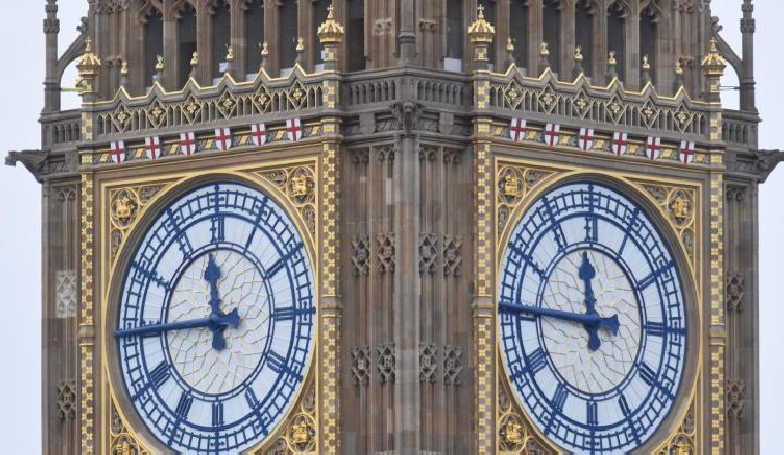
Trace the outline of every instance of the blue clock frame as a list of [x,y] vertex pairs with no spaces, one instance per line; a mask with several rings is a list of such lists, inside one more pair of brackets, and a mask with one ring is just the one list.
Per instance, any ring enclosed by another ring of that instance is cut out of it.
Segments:
[[[303,385],[314,349],[316,312],[313,267],[305,243],[296,226],[282,206],[262,191],[243,183],[223,180],[192,187],[163,207],[143,233],[121,280],[115,335],[121,376],[126,396],[149,431],[165,446],[178,453],[233,454],[257,445],[274,431],[291,408]],[[233,329],[242,329],[244,321],[238,310],[222,313],[219,281],[230,272],[216,257],[235,257],[263,281],[254,292],[262,304],[257,310],[266,317],[260,338],[258,363],[232,386],[218,392],[210,392],[189,383],[174,365],[168,332],[202,330],[209,348],[219,351],[228,347],[225,335]],[[170,321],[173,294],[185,271],[198,262],[205,289],[210,289],[203,302],[205,318],[192,320]]]
[[[534,201],[514,227],[502,255],[499,284],[499,331],[502,357],[514,394],[540,432],[562,447],[575,453],[604,454],[626,453],[645,444],[674,409],[687,361],[687,317],[680,269],[669,245],[645,208],[612,186],[596,181],[580,180],[566,183],[550,189]],[[639,314],[639,342],[628,372],[611,387],[601,390],[584,390],[565,378],[548,349],[548,343],[543,336],[543,321],[555,320],[559,323],[582,325],[586,331],[586,352],[600,348],[601,341],[611,340],[625,322],[603,308],[591,286],[598,264],[591,264],[590,256],[614,263],[627,277]],[[581,254],[582,262],[574,267],[575,280],[583,284],[585,311],[565,312],[543,305],[545,290],[556,268],[565,258]]]

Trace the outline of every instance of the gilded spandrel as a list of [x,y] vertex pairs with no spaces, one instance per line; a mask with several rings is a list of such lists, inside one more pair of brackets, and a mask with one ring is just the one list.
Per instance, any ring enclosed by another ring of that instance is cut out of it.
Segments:
[[[44,187],[44,302],[44,453],[71,454],[219,453],[268,454],[438,453],[442,454],[625,453],[686,454],[759,453],[758,350],[757,188],[781,160],[779,151],[759,149],[753,60],[755,24],[752,0],[742,0],[743,52],[734,52],[705,2],[650,0],[378,0],[92,1],[78,38],[60,56],[58,1],[45,0],[46,69],[41,149],[9,153],[8,164],[22,163]],[[739,75],[740,109],[723,108],[721,78],[730,69]],[[61,92],[77,90],[83,102],[78,109],[62,110]],[[61,69],[75,61],[79,80],[63,82]]]

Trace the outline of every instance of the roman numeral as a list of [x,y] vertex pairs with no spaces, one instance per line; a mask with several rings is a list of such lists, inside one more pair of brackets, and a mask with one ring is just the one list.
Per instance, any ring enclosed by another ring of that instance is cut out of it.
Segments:
[[161,387],[168,379],[170,376],[170,366],[166,361],[162,361],[149,373],[150,384],[157,389]]
[[193,402],[193,398],[187,391],[183,391],[177,406],[175,412],[179,420],[186,420],[191,406]]
[[211,219],[211,226],[210,230],[212,235],[212,243],[224,242],[225,238],[225,217],[221,215],[214,215]]
[[558,412],[562,412],[563,408],[565,402],[568,397],[569,393],[565,385],[559,383],[555,391],[554,395],[552,399],[552,405],[554,409]]
[[646,333],[650,336],[654,336],[662,338],[667,334],[671,334],[684,335],[684,329],[682,328],[670,327],[661,322],[648,322],[645,326]]
[[649,386],[658,386],[658,382],[656,380],[656,374],[645,362],[641,362],[638,369],[641,379]]
[[545,353],[541,348],[537,348],[534,352],[527,356],[527,367],[532,374],[534,375],[544,368],[546,365],[546,358]]
[[[619,396],[619,405],[623,414],[626,419],[630,419],[631,414],[631,410],[626,399],[624,395]],[[642,431],[638,424],[632,418],[631,423],[631,430],[633,434],[635,440],[639,445]]]
[[590,216],[585,218],[585,228],[584,226],[585,234],[585,241],[590,243],[594,243],[598,241],[598,220],[596,216]]
[[213,427],[218,427],[224,425],[223,408],[223,402],[217,401],[212,403],[212,423]]
[[265,278],[269,279],[274,276],[283,269],[287,261],[296,253],[302,248],[303,244],[298,242],[292,249],[282,256],[273,264],[266,270]]
[[665,264],[645,278],[637,283],[637,286],[640,291],[644,290],[657,280],[660,276],[671,269],[674,265],[672,261]]
[[253,389],[249,387],[245,389],[245,391],[244,395],[250,409],[253,410],[257,407],[259,402]]
[[315,308],[312,307],[306,308],[282,307],[280,308],[275,308],[273,315],[273,320],[277,322],[282,321],[286,321],[293,320],[302,316],[315,314]]
[[587,424],[593,427],[598,426],[598,407],[596,402],[588,401],[586,404],[586,408]]

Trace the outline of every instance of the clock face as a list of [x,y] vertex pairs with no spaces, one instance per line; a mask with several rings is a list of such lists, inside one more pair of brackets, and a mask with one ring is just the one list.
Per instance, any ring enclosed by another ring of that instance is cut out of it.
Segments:
[[557,444],[575,453],[622,454],[647,442],[670,412],[677,396],[685,363],[686,345],[686,315],[678,268],[670,250],[643,208],[617,191],[599,184],[582,182],[562,185],[536,200],[513,231],[502,258],[499,291],[499,324],[503,357],[514,393],[538,429]]
[[244,185],[228,182],[198,186],[163,209],[146,232],[129,265],[122,284],[116,334],[122,377],[128,396],[151,433],[172,450],[190,454],[235,454],[262,441],[280,423],[301,387],[311,355],[315,314],[312,269],[301,235],[282,208],[262,192]]

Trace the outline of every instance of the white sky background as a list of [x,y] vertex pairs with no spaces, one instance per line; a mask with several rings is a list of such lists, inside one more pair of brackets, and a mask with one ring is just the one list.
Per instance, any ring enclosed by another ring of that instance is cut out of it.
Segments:
[[[20,165],[16,168],[0,167],[0,358],[4,363],[0,368],[0,438],[5,448],[14,448],[14,454],[36,454],[41,452],[41,338],[40,277],[41,211],[40,188],[31,175]],[[4,1],[0,4],[0,61],[5,63],[0,78],[4,95],[0,95],[0,165],[7,151],[40,146],[40,130],[37,119],[43,104],[44,38],[42,27],[45,0]],[[784,316],[784,302],[780,299],[781,261],[784,254],[784,212],[781,200],[784,196],[784,169],[778,169],[760,190],[761,365],[762,387],[761,421],[762,454],[780,453],[777,415],[784,404],[784,388],[776,386],[784,376],[784,364],[781,353],[784,348],[784,331],[780,326]],[[784,90],[776,86],[784,71],[781,57],[781,19],[784,15],[784,2],[777,0],[756,0],[757,35],[756,64],[758,106],[763,116],[760,144],[762,148],[784,148],[784,138],[776,126],[784,122]],[[721,17],[725,36],[740,54],[739,16],[741,0],[712,0],[713,14]],[[61,33],[60,52],[64,51],[77,34],[75,30],[81,16],[85,14],[87,1],[82,0],[60,0]],[[725,94],[725,105],[737,107],[737,95]],[[72,93],[64,98],[64,108],[72,107],[77,100]],[[63,83],[72,86],[76,75],[70,70]],[[724,85],[737,85],[729,76]]]

